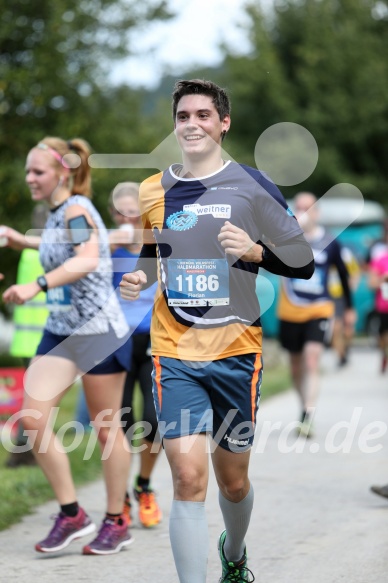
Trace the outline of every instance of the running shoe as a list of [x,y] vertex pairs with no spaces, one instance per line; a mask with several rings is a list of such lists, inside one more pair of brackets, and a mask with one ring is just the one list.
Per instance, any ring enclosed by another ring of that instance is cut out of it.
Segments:
[[338,367],[341,368],[347,365],[348,363],[348,359],[347,355],[342,355],[339,359],[338,363]]
[[53,517],[55,521],[54,525],[47,537],[35,545],[35,549],[39,552],[54,552],[62,550],[69,545],[72,541],[92,533],[96,530],[96,527],[82,508],[79,508],[78,514],[74,517],[67,516],[62,512]]
[[307,438],[308,439],[313,437],[314,435],[313,429],[311,421],[305,421],[300,423],[300,427],[297,428],[297,432],[303,437]]
[[160,523],[162,519],[162,512],[156,500],[155,494],[153,490],[149,488],[143,488],[136,483],[133,490],[134,496],[139,504],[139,519],[142,525],[147,528],[150,528]]
[[381,486],[377,486],[373,485],[372,487],[371,485],[371,491],[377,494],[386,498],[388,498],[388,485]]
[[220,535],[218,546],[218,550],[222,565],[222,575],[218,583],[251,583],[256,580],[253,574],[247,566],[247,558],[246,549],[244,550],[244,554],[241,560],[237,562],[228,561],[224,554],[224,544],[226,536],[226,529]]
[[311,438],[314,436],[314,432],[312,422],[311,416],[307,415],[308,414],[303,413],[300,421],[299,424],[296,429],[297,434],[303,437],[307,438]]
[[128,527],[132,526],[132,507],[129,495],[127,493],[126,495],[123,508],[123,517],[126,521]]
[[124,520],[122,525],[116,523],[116,521],[109,518],[105,518],[95,539],[83,548],[83,555],[106,555],[118,553],[123,548],[129,545],[134,541]]

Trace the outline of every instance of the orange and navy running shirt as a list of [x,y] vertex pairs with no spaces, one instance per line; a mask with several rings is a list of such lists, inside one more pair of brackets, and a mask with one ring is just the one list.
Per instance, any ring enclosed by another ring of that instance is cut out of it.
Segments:
[[348,272],[341,256],[341,248],[336,240],[321,227],[314,239],[305,237],[313,250],[315,265],[314,275],[308,280],[282,277],[280,295],[277,312],[280,319],[288,322],[301,323],[314,319],[331,318],[334,314],[334,304],[328,287],[330,267],[334,267],[343,278],[348,278]]
[[253,241],[282,245],[302,231],[279,190],[267,176],[258,170],[232,162],[226,162],[220,171],[200,179],[178,177],[174,171],[181,165],[175,165],[143,182],[140,189],[140,204],[144,229],[144,244],[157,243],[159,289],[156,295],[151,328],[152,354],[185,360],[208,361],[249,353],[261,353],[262,335],[259,304],[255,286],[259,265],[241,260],[225,253],[217,238],[226,220],[245,231]]

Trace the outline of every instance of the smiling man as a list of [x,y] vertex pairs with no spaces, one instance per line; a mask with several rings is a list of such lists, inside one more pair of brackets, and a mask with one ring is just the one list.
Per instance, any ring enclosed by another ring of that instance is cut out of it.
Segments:
[[223,159],[221,144],[231,125],[229,99],[225,91],[208,80],[177,81],[173,94],[173,117],[176,136],[182,153],[182,162],[146,180],[140,189],[140,203],[145,235],[143,247],[135,271],[124,276],[120,286],[123,299],[135,300],[142,289],[159,279],[159,291],[156,295],[151,328],[154,399],[165,450],[172,472],[174,495],[170,517],[170,539],[180,583],[206,583],[208,535],[205,511],[205,502],[208,479],[208,436],[211,436],[212,461],[219,488],[219,502],[225,525],[219,539],[219,551],[222,567],[220,582],[252,582],[255,578],[248,566],[245,539],[253,506],[253,489],[248,477],[249,457],[254,435],[262,375],[262,335],[259,304],[254,287],[260,265],[273,272],[290,277],[310,278],[314,269],[312,252],[279,190],[270,179],[258,170]]

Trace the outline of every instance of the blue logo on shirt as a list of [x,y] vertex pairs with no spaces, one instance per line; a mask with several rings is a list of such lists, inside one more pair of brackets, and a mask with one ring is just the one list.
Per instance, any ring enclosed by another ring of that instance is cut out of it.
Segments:
[[193,228],[196,224],[198,220],[198,216],[194,213],[190,211],[179,211],[169,216],[166,221],[167,227],[175,231],[184,231]]

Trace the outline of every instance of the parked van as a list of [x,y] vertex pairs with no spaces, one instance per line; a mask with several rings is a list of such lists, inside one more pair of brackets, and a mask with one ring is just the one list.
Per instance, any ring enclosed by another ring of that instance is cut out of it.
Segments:
[[[384,235],[384,223],[386,219],[386,214],[383,207],[378,202],[366,200],[360,206],[360,200],[355,200],[351,198],[341,198],[324,196],[319,202],[320,214],[320,223],[333,233],[338,239],[341,244],[349,248],[363,268],[370,247],[374,241],[381,239]],[[276,313],[279,290],[279,277],[260,268],[260,275],[257,280],[256,290],[261,303],[263,332],[266,337],[277,337],[279,325]],[[370,290],[368,286],[366,273],[362,270],[360,279],[356,289],[353,293],[354,303],[357,314],[356,333],[375,335],[376,331],[376,317],[374,309],[374,291]],[[292,209],[293,201],[288,204]]]

